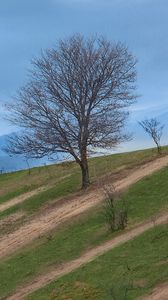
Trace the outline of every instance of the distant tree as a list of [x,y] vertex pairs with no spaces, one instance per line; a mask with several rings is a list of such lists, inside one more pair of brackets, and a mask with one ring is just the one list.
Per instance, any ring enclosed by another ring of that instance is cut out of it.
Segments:
[[160,143],[163,132],[164,125],[160,125],[162,124],[155,118],[150,118],[152,119],[146,119],[140,122],[139,123],[139,124],[148,134],[153,140],[156,145],[158,153],[161,154],[161,145]]
[[22,133],[12,138],[9,142],[7,149],[8,152],[16,154],[25,154],[29,157],[42,157],[48,155],[52,155],[58,152],[69,153],[80,166],[82,173],[82,188],[88,187],[90,183],[88,165],[88,153],[96,151],[97,148],[109,148],[114,147],[128,138],[122,131],[128,116],[128,112],[127,108],[133,103],[136,97],[134,93],[136,77],[136,60],[126,47],[120,43],[114,44],[108,41],[104,38],[86,39],[80,35],[76,35],[66,40],[60,40],[57,47],[46,51],[42,53],[40,58],[33,61],[33,69],[30,74],[30,79],[27,85],[20,89],[15,102],[10,107],[11,110],[10,121],[24,129]]

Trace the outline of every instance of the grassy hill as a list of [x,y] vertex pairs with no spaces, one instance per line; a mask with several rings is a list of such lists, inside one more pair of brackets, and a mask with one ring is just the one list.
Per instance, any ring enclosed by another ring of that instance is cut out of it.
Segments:
[[[28,198],[28,200],[20,204],[12,206],[12,207],[2,212],[0,210],[0,217],[1,219],[15,213],[24,212],[24,220],[27,215],[29,216],[41,209],[47,204],[80,191],[81,181],[81,174],[78,165],[74,162],[66,162],[66,163],[34,168],[30,170],[21,171],[0,175],[0,204],[20,195],[34,190],[40,187],[47,186],[46,191],[39,192],[38,194]],[[112,181],[118,177],[120,178],[125,176],[130,169],[134,167],[157,158],[157,154],[156,149],[147,149],[144,150],[106,156],[102,157],[92,158],[89,161],[90,174],[92,183],[92,186],[97,184],[105,176],[110,176],[111,180]],[[163,147],[163,156],[168,152],[168,147]]]
[[60,300],[67,299],[80,300],[89,299],[102,300],[107,299],[126,300],[143,299],[143,295],[150,293],[157,285],[168,281],[168,258],[167,254],[168,242],[168,225],[162,225],[146,232],[142,235],[132,241],[128,242],[121,246],[113,250],[106,253],[87,265],[82,267],[76,271],[55,281],[49,285],[29,296],[25,299],[34,300],[38,299],[43,300]]
[[[29,171],[30,170],[19,171],[0,175],[0,204],[11,199],[16,196],[35,189],[41,186],[47,185],[51,185],[51,192],[53,187],[55,187],[54,194],[54,198],[57,197],[58,192],[59,196],[71,193],[80,189],[80,185],[81,177],[80,170],[78,166],[75,162],[65,162],[65,163],[33,168]],[[153,149],[149,149],[131,152],[98,157],[89,159],[89,163],[90,173],[92,183],[94,183],[103,176],[110,174],[110,175],[115,174],[119,171],[126,169],[129,169],[137,165],[139,165],[156,158],[157,154],[156,149],[151,148]],[[163,155],[168,154],[168,147],[163,147]],[[57,192],[57,188],[57,186],[59,182],[59,188]]]
[[[127,290],[127,299],[133,299],[151,291],[156,284],[168,280],[167,265],[167,224],[154,228],[133,240],[108,252],[91,263],[47,286],[31,295],[27,299],[63,300],[68,299],[124,299],[123,295]],[[19,287],[29,283],[41,274],[46,274],[56,267],[80,256],[87,250],[103,243],[121,234],[121,230],[112,233],[108,230],[106,221],[104,217],[102,203],[95,207],[64,223],[60,226],[35,240],[25,247],[23,247],[11,256],[0,259],[0,299],[4,299],[8,295],[12,293]],[[1,194],[0,203],[4,203],[19,195],[36,189],[42,186],[47,186],[47,190],[29,198],[19,205],[15,205],[0,213],[0,222],[13,215],[20,212],[24,213],[21,220],[0,226],[2,238],[6,233],[21,228],[23,224],[36,216],[46,209],[46,204],[50,209],[55,209],[52,203],[65,198],[69,199],[70,195],[80,192],[80,171],[76,163],[70,162],[57,165],[32,169],[30,174],[26,171],[0,175]],[[126,192],[122,194],[122,198],[128,203],[128,226],[125,230],[125,233],[138,224],[150,218],[154,218],[168,210],[168,169],[166,166],[163,170],[145,178],[134,185]],[[119,178],[123,178],[135,168],[146,162],[154,160],[157,156],[155,149],[146,150],[89,159],[92,183],[91,189],[95,189],[97,183],[106,175],[113,181]],[[167,154],[168,149],[166,146],[163,150],[163,156]]]

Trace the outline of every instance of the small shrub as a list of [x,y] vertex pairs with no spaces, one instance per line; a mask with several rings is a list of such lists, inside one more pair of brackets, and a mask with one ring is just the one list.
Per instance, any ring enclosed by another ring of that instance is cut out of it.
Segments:
[[115,192],[115,191],[114,187],[110,185],[107,185],[103,187],[105,194],[104,213],[105,218],[109,227],[111,231],[122,230],[127,226],[128,218],[128,209],[125,201],[119,199],[119,197]]

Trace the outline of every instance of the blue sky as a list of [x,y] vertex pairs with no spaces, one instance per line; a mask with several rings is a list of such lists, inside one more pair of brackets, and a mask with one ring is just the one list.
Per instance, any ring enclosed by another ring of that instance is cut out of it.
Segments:
[[10,126],[1,118],[4,114],[3,105],[5,101],[11,101],[17,90],[21,86],[27,81],[27,71],[30,67],[30,62],[33,57],[38,57],[41,50],[55,45],[57,40],[79,32],[87,36],[98,34],[104,35],[111,40],[125,42],[138,59],[138,63],[137,67],[138,73],[138,92],[141,96],[138,101],[131,109],[131,119],[130,124],[145,117],[152,116],[157,116],[162,119],[162,114],[165,120],[168,115],[168,36],[167,32],[168,26],[168,0],[5,0],[0,2],[0,66],[1,70],[0,75],[0,136],[15,130]]

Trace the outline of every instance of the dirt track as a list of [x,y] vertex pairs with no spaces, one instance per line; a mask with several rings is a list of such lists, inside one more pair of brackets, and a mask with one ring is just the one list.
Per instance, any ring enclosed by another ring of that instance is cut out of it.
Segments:
[[154,290],[152,294],[143,298],[142,300],[168,300],[168,283],[164,284],[163,284],[156,288]]
[[[11,199],[6,202],[0,204],[0,212],[2,212],[6,210],[11,207],[21,203],[25,201],[33,196],[34,196],[49,189],[53,187],[53,185],[45,185],[28,192],[27,192]],[[60,181],[70,176],[69,174],[61,177],[60,176]],[[59,183],[58,181],[57,184]]]
[[[28,295],[37,290],[43,287],[58,278],[73,271],[81,266],[90,262],[95,259],[95,258],[112,249],[134,238],[156,225],[162,224],[168,222],[168,214],[159,217],[155,221],[151,220],[142,224],[131,230],[109,241],[86,252],[85,254],[78,258],[65,264],[60,266],[44,275],[38,277],[32,282],[25,286],[24,286],[13,295],[7,298],[7,300],[19,300],[23,299]],[[158,300],[163,298],[151,298],[154,300]]]
[[29,198],[35,195],[39,194],[39,193],[44,191],[47,190],[47,186],[43,186],[45,187],[41,187],[32,191],[25,193],[10,200],[4,203],[0,204],[0,212],[1,212],[13,206],[23,202]]
[[[57,226],[61,223],[87,210],[95,205],[103,199],[104,195],[102,191],[94,191],[81,196],[76,197],[72,200],[67,202],[55,209],[50,210],[46,210],[43,214],[35,218],[28,223],[27,223],[19,229],[5,236],[0,239],[0,258],[9,255],[13,253],[18,249],[33,241],[33,240],[46,233]],[[149,175],[158,170],[162,168],[168,164],[168,156],[157,159],[157,160],[148,163],[142,166],[135,170],[131,170],[131,174],[125,178],[115,183],[116,190],[119,191],[125,189],[145,176]]]

